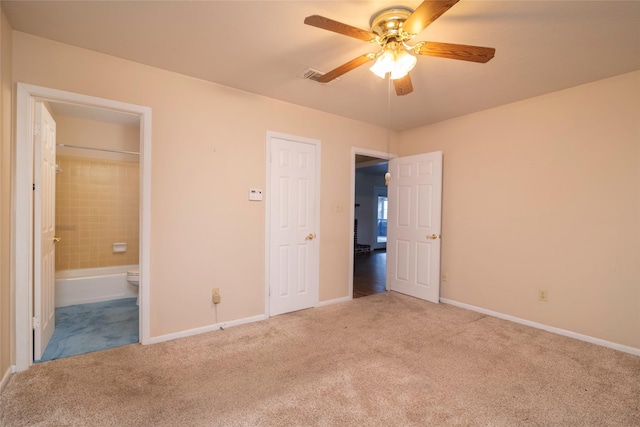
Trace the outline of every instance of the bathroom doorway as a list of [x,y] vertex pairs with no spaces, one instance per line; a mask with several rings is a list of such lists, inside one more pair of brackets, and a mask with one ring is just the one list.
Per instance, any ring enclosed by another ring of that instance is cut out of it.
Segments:
[[[105,114],[128,115],[138,123],[139,178],[136,185],[139,197],[138,207],[139,265],[139,320],[137,325],[139,341],[144,344],[150,343],[149,316],[150,209],[151,123],[151,108],[30,85],[17,83],[17,98],[16,157],[14,173],[14,189],[16,212],[14,230],[16,238],[14,243],[16,288],[15,294],[16,306],[16,371],[26,370],[34,362],[33,327],[37,327],[37,308],[34,304],[34,290],[41,284],[34,280],[34,272],[38,259],[34,255],[32,238],[34,234],[33,223],[34,218],[33,201],[31,188],[34,174],[34,134],[35,130],[33,113],[36,102],[43,102],[50,106],[57,103],[72,105],[85,112],[94,109],[94,113]],[[122,245],[113,245],[112,248],[119,251]]]
[[139,309],[137,304],[138,288],[126,278],[138,270],[139,261],[140,131],[139,116],[73,104],[54,102],[44,104],[55,122],[56,146],[55,171],[55,329],[46,347],[41,349],[37,340],[34,344],[34,361],[47,361],[139,342]]

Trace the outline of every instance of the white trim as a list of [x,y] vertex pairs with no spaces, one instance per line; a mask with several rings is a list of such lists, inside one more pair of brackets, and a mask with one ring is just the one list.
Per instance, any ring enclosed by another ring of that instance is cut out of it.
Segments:
[[174,333],[153,337],[150,340],[150,344],[154,344],[201,334],[218,330],[255,322],[268,319],[266,315],[257,315],[232,321],[219,323],[196,328]]
[[16,121],[16,141],[12,169],[13,178],[12,193],[12,203],[14,210],[12,217],[12,243],[13,249],[11,286],[15,291],[15,358],[17,371],[24,371],[32,364],[33,344],[30,324],[33,315],[32,274],[32,224],[31,220],[33,216],[32,190],[33,164],[33,142],[34,101],[27,88],[18,83],[16,93],[17,98]]
[[144,345],[150,344],[151,332],[151,300],[150,296],[151,278],[151,197],[152,143],[152,111],[150,107],[140,107],[140,113],[140,149],[139,166],[141,170],[140,183],[140,230],[139,274],[140,278],[138,300],[140,309],[139,324],[139,331],[140,343]]
[[2,391],[7,384],[11,376],[15,371],[15,365],[11,365],[4,374],[1,380],[0,381],[0,392],[2,392]]
[[317,307],[332,305],[337,303],[341,303],[350,301],[354,298],[350,295],[348,296],[334,299],[325,301],[322,301],[318,303]]
[[32,263],[32,229],[33,207],[32,199],[33,169],[33,107],[36,99],[49,101],[75,104],[112,110],[140,116],[140,146],[141,190],[142,196],[140,202],[141,227],[140,232],[140,336],[142,344],[150,344],[150,279],[151,181],[151,108],[132,104],[21,83],[17,83],[16,126],[15,154],[12,167],[13,173],[12,198],[14,209],[12,220],[12,243],[15,256],[12,260],[12,286],[15,291],[15,358],[17,371],[25,371],[32,363],[32,351],[33,343],[31,329],[33,290]]
[[640,357],[640,348],[632,347],[608,341],[582,334],[532,321],[501,313],[475,306],[443,298],[439,298],[441,302],[447,304],[484,314],[505,320],[539,329],[559,335],[564,336],[597,345],[632,354]]
[[350,222],[349,245],[349,276],[348,281],[349,285],[348,290],[348,295],[353,296],[353,279],[354,257],[354,235],[355,205],[355,182],[356,160],[356,155],[364,155],[366,156],[389,160],[397,157],[397,155],[390,153],[355,147],[352,147],[351,152],[351,168],[350,177],[351,181],[350,202]]
[[321,140],[297,136],[271,131],[267,131],[266,136],[266,188],[265,223],[265,316],[270,318],[270,295],[269,291],[270,287],[270,222],[271,218],[270,213],[270,199],[269,194],[271,187],[271,161],[270,157],[271,149],[271,139],[276,138],[301,143],[315,145],[316,173],[315,203],[316,209],[314,228],[318,231],[316,232],[317,256],[317,282],[315,291],[315,300],[314,307],[319,307],[320,265],[320,259],[321,237],[320,228],[321,176]]

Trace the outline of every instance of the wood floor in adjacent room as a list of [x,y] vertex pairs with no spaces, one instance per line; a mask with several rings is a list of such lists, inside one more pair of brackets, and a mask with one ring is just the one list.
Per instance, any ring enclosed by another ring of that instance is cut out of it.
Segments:
[[386,289],[386,251],[374,251],[368,254],[354,255],[353,295],[353,298],[358,298],[384,292]]

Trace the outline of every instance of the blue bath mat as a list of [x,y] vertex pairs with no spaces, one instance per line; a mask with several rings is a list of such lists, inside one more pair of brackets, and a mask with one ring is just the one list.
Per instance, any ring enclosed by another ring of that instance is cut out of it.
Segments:
[[139,342],[139,310],[136,304],[136,298],[128,298],[95,303],[82,304],[56,308],[56,327],[52,337],[46,349],[40,362],[92,352]]

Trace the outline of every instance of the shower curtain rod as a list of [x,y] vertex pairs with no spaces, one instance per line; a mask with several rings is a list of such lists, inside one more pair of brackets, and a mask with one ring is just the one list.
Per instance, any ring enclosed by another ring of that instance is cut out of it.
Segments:
[[125,154],[138,155],[141,153],[137,152],[127,151],[121,150],[105,149],[101,148],[85,147],[66,144],[58,143],[56,145],[59,147],[82,149],[90,150],[107,152]]

